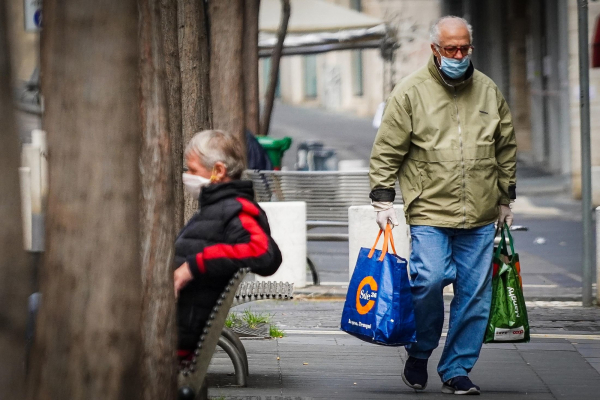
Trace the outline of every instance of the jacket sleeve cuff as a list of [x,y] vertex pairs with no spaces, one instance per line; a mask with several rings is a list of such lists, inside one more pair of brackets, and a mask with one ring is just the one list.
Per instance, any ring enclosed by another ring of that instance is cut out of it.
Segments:
[[375,189],[370,192],[369,198],[375,202],[393,202],[395,199],[395,189],[391,188],[386,188],[384,189]]
[[508,196],[510,200],[514,201],[516,198],[516,185],[510,185],[508,188]]
[[203,254],[199,253],[194,255],[193,255],[186,258],[190,271],[194,279],[201,277],[204,272],[205,274],[205,269],[204,265]]
[[509,186],[508,187],[508,192],[504,191],[505,190],[500,189],[500,197],[498,201],[498,204],[503,205],[508,205],[516,200],[516,185],[511,185]]
[[498,205],[508,205],[512,202],[511,201],[508,197],[504,196],[501,196],[498,202]]

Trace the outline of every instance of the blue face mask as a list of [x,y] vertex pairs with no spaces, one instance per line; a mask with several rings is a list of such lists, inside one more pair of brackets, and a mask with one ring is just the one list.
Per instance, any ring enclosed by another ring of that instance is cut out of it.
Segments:
[[440,55],[442,60],[441,63],[441,69],[444,74],[453,79],[457,79],[463,76],[467,70],[470,64],[470,57],[468,56],[463,57],[461,60],[450,58],[445,57]]

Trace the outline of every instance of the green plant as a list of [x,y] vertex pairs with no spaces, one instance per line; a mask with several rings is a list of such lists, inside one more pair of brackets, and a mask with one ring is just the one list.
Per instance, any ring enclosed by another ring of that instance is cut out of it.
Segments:
[[259,324],[268,323],[270,322],[270,315],[266,314],[254,313],[249,309],[245,309],[241,318],[245,322],[248,327],[252,329],[256,328]]
[[225,327],[230,328],[243,325],[242,324],[242,320],[236,313],[232,312],[228,314],[228,315],[225,322]]
[[274,325],[271,325],[270,327],[270,331],[269,333],[272,338],[281,338],[285,336],[285,332]]

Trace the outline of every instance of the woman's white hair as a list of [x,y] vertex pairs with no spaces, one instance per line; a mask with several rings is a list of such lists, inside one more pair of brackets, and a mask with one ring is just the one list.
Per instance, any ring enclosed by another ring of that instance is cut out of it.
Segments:
[[453,20],[462,22],[468,30],[471,44],[473,40],[472,26],[468,23],[466,19],[460,17],[454,16],[445,16],[438,19],[432,26],[430,31],[430,35],[431,43],[435,44],[439,46],[440,45],[439,41],[440,35],[440,25],[444,22],[449,20]]
[[239,179],[244,171],[244,160],[243,147],[237,139],[227,132],[220,130],[206,130],[195,134],[186,147],[184,154],[186,158],[192,155],[197,156],[202,165],[210,171],[217,162],[222,162],[227,167],[227,176],[233,179]]

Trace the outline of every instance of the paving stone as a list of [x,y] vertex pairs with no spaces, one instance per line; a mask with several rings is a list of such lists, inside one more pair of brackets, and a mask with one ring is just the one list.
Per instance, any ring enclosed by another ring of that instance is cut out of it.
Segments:
[[590,362],[590,365],[594,368],[600,373],[600,362]]
[[557,399],[598,399],[598,393],[600,393],[600,381],[598,372],[577,353],[571,352],[528,352],[524,351],[520,353],[524,359],[544,382],[552,392]]
[[599,358],[600,356],[600,349],[596,348],[580,348],[578,350],[581,355],[586,358]]
[[527,350],[529,351],[534,350],[557,351],[577,351],[577,349],[570,343],[563,339],[561,341],[549,342],[534,342],[518,344],[515,344],[515,347],[519,350]]

